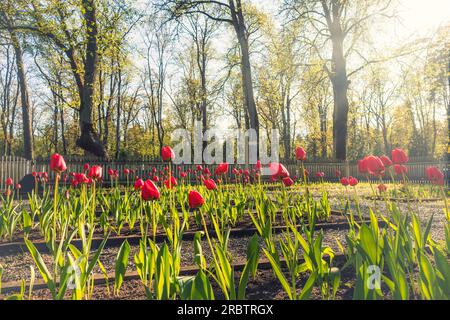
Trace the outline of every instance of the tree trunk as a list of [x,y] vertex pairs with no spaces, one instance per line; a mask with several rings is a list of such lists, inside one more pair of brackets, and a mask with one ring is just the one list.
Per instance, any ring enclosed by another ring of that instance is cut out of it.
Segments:
[[22,112],[23,131],[24,147],[24,157],[30,160],[34,159],[33,140],[32,127],[31,106],[30,106],[28,90],[23,60],[23,51],[18,38],[14,31],[10,28],[10,33],[12,42],[15,50],[17,69],[19,85],[20,85],[20,92]]
[[320,140],[321,146],[321,158],[326,159],[327,157],[327,115],[325,111],[326,106],[325,108],[319,105],[319,111],[320,131],[320,136],[321,142]]
[[119,62],[118,79],[118,89],[117,104],[116,133],[116,152],[115,156],[117,160],[118,159],[120,154],[120,142],[121,136],[120,137],[121,122],[120,124],[121,116],[121,111],[122,105],[121,107],[122,96],[121,98],[122,92],[121,94],[122,86],[122,72],[121,67]]
[[343,37],[342,30],[337,22],[334,27],[335,31],[332,34],[332,42],[333,46],[332,51],[332,61],[333,65],[331,79],[333,90],[334,105],[333,118],[333,143],[335,158],[341,160],[346,160],[347,154],[347,127],[349,104],[347,95],[348,91],[348,82],[345,57],[344,58],[343,41]]
[[230,0],[229,3],[231,10],[233,25],[237,36],[241,51],[241,68],[243,92],[245,104],[246,116],[248,116],[248,127],[255,130],[257,139],[256,143],[257,157],[259,157],[259,120],[254,96],[251,67],[249,49],[248,37],[246,33],[246,29],[245,20],[243,15],[241,1],[237,0],[237,7],[235,7],[233,0]]
[[81,94],[79,120],[81,133],[79,138],[76,142],[77,146],[99,157],[106,158],[108,157],[105,146],[101,143],[93,125],[92,114],[94,104],[93,102],[95,90],[95,83],[97,71],[98,59],[98,50],[97,39],[98,33],[96,15],[95,0],[83,0],[82,4],[84,11],[84,18],[86,25],[87,42],[86,47],[86,54],[84,68],[84,77],[83,86]]
[[[448,134],[447,145],[447,163],[450,163],[450,100],[449,98],[447,109],[447,119],[448,129],[447,136]],[[449,90],[450,88],[450,57],[448,63],[448,68],[447,72],[448,76],[448,80]]]

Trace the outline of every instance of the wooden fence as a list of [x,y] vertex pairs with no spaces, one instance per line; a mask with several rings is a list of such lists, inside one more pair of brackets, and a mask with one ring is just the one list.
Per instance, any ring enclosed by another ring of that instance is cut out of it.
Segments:
[[11,156],[0,156],[0,190],[4,190],[6,186],[4,181],[9,177],[13,179],[16,184],[19,181],[27,174],[31,173],[32,169],[32,162],[23,158],[19,157]]
[[[122,183],[126,181],[126,177],[124,173],[125,168],[133,170],[134,172],[133,176],[128,177],[133,181],[134,176],[148,177],[154,167],[159,173],[168,165],[166,163],[151,161],[134,160],[118,161],[102,161],[90,159],[72,159],[68,158],[66,161],[68,168],[68,172],[84,172],[83,166],[86,162],[102,166],[104,170],[104,180],[108,182],[107,172],[108,168],[117,169],[119,173],[119,178]],[[37,160],[34,162],[18,157],[7,157],[0,157],[0,190],[5,190],[5,178],[10,177],[16,182],[20,181],[24,175],[31,173],[32,171],[41,172],[48,172],[51,178],[48,159],[44,160]],[[353,176],[365,182],[367,177],[358,173],[357,164],[350,162],[335,162],[331,163],[313,162],[305,162],[304,167],[310,172],[310,181],[319,181],[314,175],[317,172],[325,172],[325,181],[338,181],[339,179],[336,175],[336,170],[339,170],[343,176]],[[408,163],[408,177],[411,182],[418,183],[426,183],[425,168],[429,166],[436,166],[443,170],[448,178],[449,176],[448,167],[445,162],[430,161],[428,162],[422,162]],[[295,162],[284,163],[291,175],[301,177],[301,168],[299,163]],[[195,170],[196,164],[186,165],[173,165],[174,175],[178,177],[180,172],[189,169]],[[213,173],[217,165],[207,165],[203,164],[202,167],[207,168]],[[233,167],[241,168],[245,168],[245,165],[230,165],[230,174]],[[268,179],[268,177],[263,177],[263,179]],[[372,179],[376,182],[378,179]],[[191,176],[194,181],[195,177]],[[179,171],[176,167],[180,167]]]

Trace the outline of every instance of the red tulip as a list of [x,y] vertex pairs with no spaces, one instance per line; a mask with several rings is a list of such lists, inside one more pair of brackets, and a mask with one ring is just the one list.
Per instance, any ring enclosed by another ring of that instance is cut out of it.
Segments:
[[272,177],[277,178],[282,178],[289,177],[290,174],[289,173],[287,169],[282,164],[273,162],[269,164],[269,169],[271,173]]
[[34,171],[32,172],[32,176],[36,178],[38,175],[38,173]]
[[71,182],[72,187],[75,188],[78,186],[78,180],[77,182],[74,178]]
[[368,173],[375,176],[379,176],[383,174],[385,170],[385,168],[382,161],[377,157],[371,155],[365,158],[365,166],[367,170]]
[[294,182],[290,177],[286,177],[282,179],[283,184],[287,187],[289,187],[293,185],[294,183]]
[[60,155],[56,153],[52,155],[50,159],[50,169],[55,172],[59,173],[63,172],[67,170],[67,167],[64,158]]
[[402,175],[407,173],[408,172],[408,168],[406,166],[399,164],[395,164],[394,167],[394,171],[395,171],[397,175]]
[[124,174],[127,175],[131,174],[130,173],[130,170],[127,168],[124,169]]
[[233,167],[232,172],[234,175],[238,175],[239,173],[239,172],[235,167],[234,169]]
[[74,180],[78,183],[76,184],[88,183],[89,181],[89,180],[85,174],[83,173],[76,173],[74,177]]
[[341,171],[337,169],[335,171],[335,175],[338,179],[341,175]]
[[352,186],[356,186],[358,183],[359,182],[358,179],[351,176],[349,178],[349,185]]
[[137,190],[141,190],[143,187],[145,183],[144,182],[142,179],[137,179],[134,184],[134,188],[137,192]]
[[5,182],[8,187],[12,185],[14,184],[12,183],[14,183],[12,178],[8,177],[10,178],[7,178]]
[[153,167],[152,170],[153,173],[156,173],[157,171],[156,167]]
[[249,170],[247,169],[244,170],[244,175],[249,176],[250,174]]
[[201,165],[197,165],[196,167],[198,171],[203,171],[203,167]]
[[88,173],[88,177],[97,180],[101,180],[102,178],[102,167],[97,165],[95,165],[90,168]]
[[160,197],[160,192],[157,186],[151,180],[147,180],[144,184],[141,189],[141,196],[144,201],[153,200],[158,200]]
[[21,184],[17,183],[15,186],[16,191],[17,190],[20,190],[22,188]]
[[208,190],[213,190],[217,189],[217,186],[214,180],[212,179],[205,179],[203,182],[205,186]]
[[380,159],[385,167],[389,167],[392,166],[393,163],[392,162],[390,158],[384,155],[380,157]]
[[205,202],[204,198],[202,196],[198,191],[192,190],[189,193],[188,197],[189,207],[192,208],[197,208],[202,206]]
[[84,163],[83,169],[84,167],[84,171],[88,171],[90,168],[90,166],[87,162],[85,165]]
[[171,176],[171,177],[165,180],[164,182],[165,186],[169,189],[173,189],[172,188],[177,185],[177,181],[174,176]]
[[349,179],[345,177],[342,177],[340,181],[343,186],[348,186],[349,184]]
[[301,147],[297,147],[295,150],[296,159],[300,161],[305,161],[306,159],[306,151]]
[[159,177],[155,175],[156,176],[153,176],[152,180],[155,182],[159,182]]
[[391,153],[392,162],[396,164],[403,164],[408,162],[409,160],[408,156],[406,154],[402,149],[398,148],[392,150]]
[[380,193],[385,192],[387,190],[387,186],[383,184],[379,184],[378,187],[377,187]]
[[255,168],[256,171],[261,171],[262,167],[261,162],[262,161],[258,160],[257,161],[254,168]]
[[325,175],[325,173],[323,172],[317,172],[316,171],[315,176],[319,178],[323,178]]
[[171,147],[168,146],[164,146],[161,150],[161,154],[163,161],[173,161],[175,158],[175,154]]
[[440,169],[434,166],[430,167],[427,167],[425,170],[427,177],[433,184],[438,185],[443,185],[444,183],[444,175]]
[[185,178],[187,175],[187,173],[185,172],[181,172],[180,174],[181,178]]
[[363,159],[358,161],[358,171],[361,173],[368,173],[365,160],[367,159],[365,158]]

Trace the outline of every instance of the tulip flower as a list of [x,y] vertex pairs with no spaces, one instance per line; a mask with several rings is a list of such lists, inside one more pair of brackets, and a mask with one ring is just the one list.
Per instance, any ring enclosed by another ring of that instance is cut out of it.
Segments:
[[126,168],[124,170],[124,174],[127,175],[131,174],[130,173],[130,169]]
[[395,164],[394,167],[394,171],[395,171],[397,175],[403,175],[407,173],[408,172],[408,168],[406,166],[399,164]]
[[383,163],[380,158],[371,155],[371,156],[366,157],[363,161],[364,161],[364,165],[368,173],[375,176],[380,176],[385,173],[385,168]]
[[316,171],[315,176],[319,178],[324,178],[325,174],[324,172],[317,172]]
[[277,178],[282,178],[289,177],[290,175],[288,170],[282,164],[273,162],[269,164],[269,169],[271,173],[272,177]]
[[384,184],[379,184],[377,187],[380,193],[385,192],[386,192],[387,188],[388,187]]
[[153,176],[152,180],[155,182],[159,182],[159,180],[160,180],[158,176],[154,175],[156,176]]
[[13,183],[14,183],[12,178],[8,177],[5,182],[6,186],[8,187],[13,185]]
[[262,165],[260,160],[257,160],[254,169],[255,167],[255,170],[260,172],[262,168]]
[[298,161],[302,161],[302,162],[306,160],[306,151],[301,147],[297,147],[295,150],[295,154],[296,158]]
[[58,174],[67,170],[67,167],[64,158],[60,155],[56,153],[50,157],[50,169]]
[[358,180],[358,179],[351,176],[349,178],[349,185],[354,187],[355,186],[357,185],[359,181]]
[[205,202],[204,198],[202,196],[198,191],[192,190],[191,190],[188,195],[188,197],[189,207],[192,208],[192,209],[201,207]]
[[87,162],[86,165],[85,163],[83,167],[84,171],[88,171],[90,168],[90,166]]
[[345,177],[342,177],[340,181],[343,186],[347,187],[350,183],[349,184],[349,179]]
[[287,187],[289,187],[293,185],[294,183],[294,182],[290,177],[286,177],[282,179],[283,184]]
[[88,183],[89,181],[88,177],[83,173],[76,173],[74,177],[74,179],[77,183],[78,184]]
[[88,173],[88,177],[98,181],[102,179],[102,167],[97,165],[95,165],[90,168]]
[[134,184],[134,190],[141,190],[145,183],[144,182],[142,179],[137,179]]
[[168,146],[164,146],[161,150],[161,154],[163,161],[173,161],[175,158],[175,154],[171,147]]
[[390,158],[384,155],[380,157],[380,159],[385,167],[389,167],[392,166],[393,163]]
[[197,165],[196,167],[198,171],[203,171],[203,167],[201,165]]
[[337,178],[341,177],[341,171],[337,169],[335,171],[335,175]]
[[185,172],[181,172],[180,174],[181,178],[185,178],[187,175],[187,173]]
[[146,180],[144,184],[141,189],[141,197],[144,201],[153,200],[158,200],[160,197],[160,192],[157,186],[150,180]]
[[443,185],[444,183],[444,175],[440,169],[434,166],[433,166],[425,168],[425,172],[429,181],[433,183],[431,184],[439,185]]
[[21,184],[17,183],[15,186],[16,191],[17,190],[20,190],[22,188]]
[[408,162],[409,160],[408,156],[407,155],[402,149],[398,148],[392,150],[391,153],[392,162],[396,164],[403,164]]
[[363,159],[358,161],[358,172],[362,173],[363,174],[368,173],[365,160],[367,159],[365,158]]
[[217,167],[215,171],[215,174],[218,175],[222,175],[227,173],[229,168],[229,167],[228,163],[224,162],[226,163],[220,163]]
[[213,190],[217,189],[217,186],[214,180],[212,179],[205,179],[203,182],[205,186],[208,190]]
[[169,189],[171,189],[175,186],[177,185],[177,181],[174,176],[170,176],[170,178],[166,179],[164,182],[165,186]]

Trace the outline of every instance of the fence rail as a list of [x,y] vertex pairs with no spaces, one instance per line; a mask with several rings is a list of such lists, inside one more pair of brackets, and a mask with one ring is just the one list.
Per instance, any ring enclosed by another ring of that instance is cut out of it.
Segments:
[[[103,161],[88,159],[72,159],[68,158],[66,161],[68,168],[68,172],[84,172],[83,166],[86,162],[88,163],[100,165],[104,168],[104,180],[108,181],[107,172],[107,168],[117,169],[119,173],[119,180],[123,183],[127,178],[124,173],[124,168],[134,170],[134,176],[144,177],[148,177],[154,167],[159,172],[163,170],[168,164],[160,162],[136,160],[116,161]],[[16,182],[20,181],[26,174],[30,174],[32,171],[41,172],[47,172],[51,175],[48,160],[37,160],[34,162],[18,157],[9,156],[5,157],[0,157],[0,190],[5,190],[5,179],[10,177]],[[315,173],[320,171],[325,173],[325,181],[339,181],[335,171],[339,170],[343,176],[353,176],[361,180],[366,180],[366,176],[359,174],[357,168],[357,164],[350,162],[334,162],[330,163],[314,162],[305,162],[304,167],[310,172],[310,181],[319,180],[313,176]],[[416,162],[407,164],[408,170],[408,177],[411,182],[418,183],[426,183],[425,168],[429,166],[436,166],[445,172],[447,179],[449,175],[448,168],[446,162],[430,161],[425,162]],[[301,178],[301,169],[300,164],[292,161],[284,164],[292,176],[296,175]],[[185,171],[190,168],[195,171],[196,164],[183,165],[174,165],[173,171],[175,176],[179,176],[179,171]],[[207,165],[203,164],[202,167],[207,168],[213,173],[217,165]],[[245,168],[245,165],[230,164],[230,173],[233,167]],[[196,177],[191,177],[194,181]],[[130,176],[130,180],[134,178]]]

